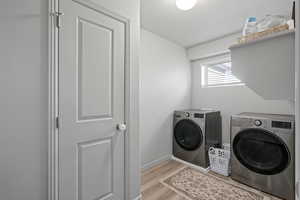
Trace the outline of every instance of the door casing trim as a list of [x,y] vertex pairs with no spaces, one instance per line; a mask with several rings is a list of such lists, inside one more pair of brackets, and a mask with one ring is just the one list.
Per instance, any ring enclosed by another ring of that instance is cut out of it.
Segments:
[[[52,13],[59,12],[59,0],[48,0],[49,5],[48,20],[48,40],[49,51],[48,55],[49,57],[48,61],[49,65],[48,74],[49,72],[48,81],[48,200],[59,200],[59,141],[59,132],[56,126],[56,118],[59,114],[58,93],[58,80],[59,58],[59,31],[56,25],[55,17]],[[125,199],[129,200],[131,195],[130,192],[130,184],[132,180],[130,173],[130,160],[132,156],[134,148],[130,148],[130,145],[137,145],[133,136],[137,136],[139,124],[138,115],[139,111],[138,106],[138,87],[139,80],[137,67],[133,60],[131,53],[132,53],[131,47],[132,43],[131,39],[131,30],[134,30],[129,19],[111,12],[104,8],[92,3],[88,0],[81,1],[73,0],[73,1],[84,5],[96,10],[125,24],[125,102],[125,122],[127,126],[127,131],[125,134],[125,151],[124,155],[125,163],[124,169],[125,179],[124,185]]]
[[55,23],[55,18],[54,13],[58,11],[58,0],[49,0],[48,5],[48,66],[48,127],[48,200],[59,200],[58,195],[59,181],[58,173],[59,169],[58,162],[58,131],[56,128],[56,118],[58,115],[58,82],[57,78],[58,64],[58,30]]
[[300,15],[300,0],[295,1],[296,5],[295,10],[296,15],[296,19],[295,44],[295,113],[296,119],[295,124],[296,122],[295,147],[295,176],[296,190],[295,198],[296,200],[300,200],[300,196],[299,192],[300,188],[299,184],[300,178],[300,171],[299,173],[300,167],[300,146],[299,148],[300,142],[300,135],[299,137],[300,131],[300,127],[299,129],[300,123],[300,86],[299,88],[300,82],[300,55],[299,57],[300,51],[300,23],[298,19],[299,19]]

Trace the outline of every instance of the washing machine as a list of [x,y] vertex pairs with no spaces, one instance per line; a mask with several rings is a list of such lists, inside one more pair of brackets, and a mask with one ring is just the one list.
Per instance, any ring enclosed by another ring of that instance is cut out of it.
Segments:
[[257,189],[273,195],[288,200],[294,200],[295,176],[294,146],[295,130],[295,121],[293,115],[280,115],[270,114],[248,113],[243,113],[231,117],[231,175],[232,179],[253,187]]
[[174,111],[173,142],[173,154],[175,157],[187,162],[194,164],[203,168],[207,168],[209,165],[208,150],[211,146],[215,147],[219,147],[222,145],[221,116],[219,111],[207,110],[185,110],[181,111]]

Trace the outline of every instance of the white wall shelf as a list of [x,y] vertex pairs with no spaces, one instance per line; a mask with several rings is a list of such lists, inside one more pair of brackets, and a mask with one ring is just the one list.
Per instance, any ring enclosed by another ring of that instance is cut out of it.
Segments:
[[273,34],[257,40],[241,44],[237,44],[230,47],[232,59],[232,67],[233,73],[249,87],[262,97],[268,100],[289,100],[294,101],[295,97],[294,91],[295,85],[295,81],[294,77],[295,71],[295,31],[292,30],[282,32]]
[[267,36],[259,38],[259,39],[254,40],[242,43],[232,45],[231,47],[230,45],[230,49],[246,46],[253,44],[259,43],[264,41],[279,37],[289,35],[293,35],[295,34],[295,30],[293,29],[291,30],[283,31],[271,34]]

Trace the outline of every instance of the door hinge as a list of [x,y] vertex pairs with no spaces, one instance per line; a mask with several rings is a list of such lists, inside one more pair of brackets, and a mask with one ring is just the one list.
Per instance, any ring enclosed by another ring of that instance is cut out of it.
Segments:
[[58,129],[59,129],[60,125],[60,119],[58,115],[55,120],[55,128]]
[[53,14],[55,18],[55,24],[57,28],[61,28],[61,16],[62,16],[65,14],[61,12],[57,12],[53,13]]

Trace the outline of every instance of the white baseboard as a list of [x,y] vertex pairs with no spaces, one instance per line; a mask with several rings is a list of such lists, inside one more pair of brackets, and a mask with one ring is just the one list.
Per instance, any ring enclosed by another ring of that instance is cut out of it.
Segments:
[[145,164],[145,165],[142,166],[142,170],[146,170],[152,167],[161,163],[162,162],[167,161],[172,159],[172,155],[166,155],[158,159]]
[[197,170],[207,173],[208,172],[210,168],[209,167],[207,168],[203,168],[201,167],[190,163],[182,160],[173,156],[172,155],[172,159],[176,161],[180,162]]
[[141,200],[142,198],[142,194],[140,194],[140,195],[133,199],[134,200]]

